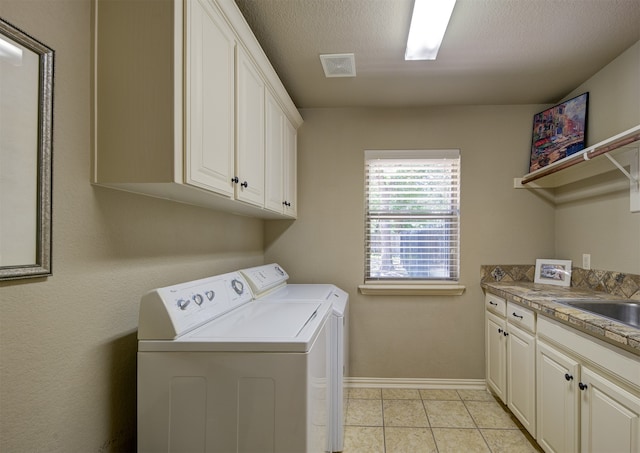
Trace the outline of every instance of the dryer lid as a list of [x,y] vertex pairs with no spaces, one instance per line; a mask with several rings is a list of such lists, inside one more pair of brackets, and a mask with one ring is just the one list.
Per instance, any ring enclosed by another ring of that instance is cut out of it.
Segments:
[[225,339],[252,338],[258,341],[268,341],[273,338],[295,338],[303,329],[318,313],[321,303],[311,303],[294,302],[280,303],[261,301],[255,301],[207,324],[188,335],[188,340],[205,339],[219,341],[224,341]]

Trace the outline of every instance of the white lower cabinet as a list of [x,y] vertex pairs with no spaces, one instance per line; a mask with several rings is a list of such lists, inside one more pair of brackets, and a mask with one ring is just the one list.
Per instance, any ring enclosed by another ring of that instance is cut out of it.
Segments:
[[546,452],[621,453],[640,453],[640,359],[636,356],[587,336],[546,318],[540,318],[538,324],[537,357],[537,441]]
[[[580,429],[581,434],[580,439],[582,452],[640,452],[640,397],[632,394],[596,372],[584,366],[581,373],[581,380],[582,388],[581,392],[580,411],[581,422]],[[640,386],[640,373],[637,382]]]
[[536,345],[534,336],[521,329],[508,324],[507,361],[507,406],[529,432],[535,436],[536,429],[535,406],[535,381],[536,377],[535,360]]
[[485,298],[485,323],[486,383],[490,390],[505,403],[522,424],[535,438],[544,451],[551,453],[640,453],[640,357],[544,316],[537,316],[533,311],[488,293]]
[[506,403],[507,400],[506,381],[506,346],[507,342],[505,333],[506,331],[506,320],[503,319],[487,311],[486,316],[486,380],[488,385],[496,396]]
[[486,310],[486,376],[487,384],[496,396],[504,402],[527,430],[534,436],[536,431],[535,404],[535,315],[532,311],[510,303],[506,304],[505,300],[489,294],[485,300]]
[[537,367],[536,371],[537,391],[537,442],[546,452],[576,452],[578,443],[578,384],[580,379],[578,363],[574,360],[541,340],[537,342]]

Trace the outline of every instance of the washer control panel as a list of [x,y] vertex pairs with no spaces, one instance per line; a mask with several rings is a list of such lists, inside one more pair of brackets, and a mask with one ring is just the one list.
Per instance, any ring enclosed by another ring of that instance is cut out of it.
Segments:
[[285,284],[289,277],[282,267],[275,263],[241,270],[242,275],[247,279],[255,297],[257,298],[263,296],[268,292],[275,288],[279,287]]
[[142,297],[139,316],[138,339],[156,339],[161,340],[174,339],[252,300],[252,294],[244,277],[238,272],[230,273],[156,289],[149,292]]

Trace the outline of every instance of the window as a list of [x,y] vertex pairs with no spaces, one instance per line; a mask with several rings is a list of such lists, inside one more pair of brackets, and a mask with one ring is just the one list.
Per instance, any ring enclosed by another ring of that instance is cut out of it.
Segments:
[[365,151],[365,282],[434,283],[455,283],[459,281],[460,150],[412,150],[408,151]]

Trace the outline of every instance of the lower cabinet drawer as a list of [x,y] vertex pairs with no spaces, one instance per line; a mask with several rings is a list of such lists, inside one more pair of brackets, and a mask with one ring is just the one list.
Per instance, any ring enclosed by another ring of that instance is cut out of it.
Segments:
[[505,300],[499,297],[489,293],[487,293],[485,297],[485,305],[486,309],[503,317],[506,315],[506,308],[507,304]]
[[525,308],[513,303],[509,302],[507,304],[507,314],[506,316],[509,323],[516,325],[532,333],[536,333],[536,317],[534,312],[526,308]]

